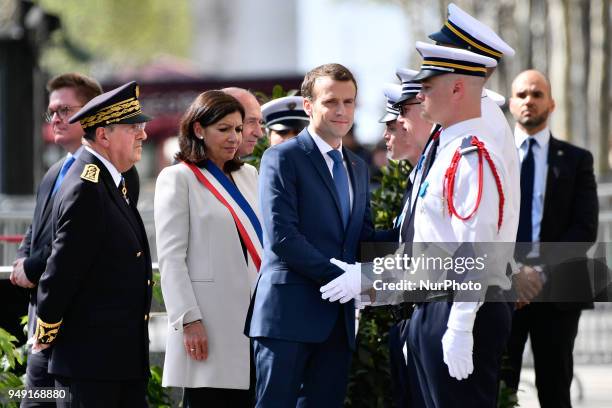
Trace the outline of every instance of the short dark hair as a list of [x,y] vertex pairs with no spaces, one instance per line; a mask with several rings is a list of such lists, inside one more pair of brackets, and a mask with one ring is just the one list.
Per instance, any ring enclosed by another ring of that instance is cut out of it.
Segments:
[[[183,116],[180,123],[178,140],[179,144],[179,152],[176,154],[175,159],[195,164],[201,164],[207,160],[206,150],[206,146],[205,142],[197,137],[192,126],[197,122],[203,127],[207,127],[216,123],[226,116],[235,112],[239,112],[243,120],[246,115],[243,106],[238,100],[222,91],[216,90],[211,90],[202,93],[194,100]],[[244,164],[237,156],[225,163],[224,168],[225,172],[231,172],[239,169]]]
[[321,65],[313,69],[306,74],[301,85],[301,95],[306,98],[313,100],[313,94],[314,84],[317,78],[322,77],[329,77],[337,81],[352,81],[355,86],[356,91],[357,89],[357,83],[352,73],[347,68],[340,64],[334,63]]
[[96,80],[80,73],[73,72],[58,75],[48,81],[46,88],[49,93],[62,88],[71,88],[75,90],[77,96],[83,104],[85,104],[98,95],[102,94],[102,88]]

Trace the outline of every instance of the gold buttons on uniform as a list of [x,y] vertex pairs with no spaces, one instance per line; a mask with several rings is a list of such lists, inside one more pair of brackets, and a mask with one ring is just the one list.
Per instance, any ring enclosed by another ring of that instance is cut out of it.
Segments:
[[147,321],[149,317],[149,315],[147,314],[145,315],[144,316],[144,320]]
[[150,286],[151,286],[151,280],[147,280],[147,285]]
[[142,255],[142,251],[138,251],[136,254],[136,257],[140,257]]

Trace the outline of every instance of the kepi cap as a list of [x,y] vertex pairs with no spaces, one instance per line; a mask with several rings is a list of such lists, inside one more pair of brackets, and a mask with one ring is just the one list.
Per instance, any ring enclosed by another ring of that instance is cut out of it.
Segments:
[[138,99],[139,93],[139,87],[135,80],[112,90],[97,96],[91,100],[69,119],[69,123],[74,123],[78,120],[84,130],[93,129],[114,124],[131,124],[147,122],[153,118],[143,114],[140,103]]

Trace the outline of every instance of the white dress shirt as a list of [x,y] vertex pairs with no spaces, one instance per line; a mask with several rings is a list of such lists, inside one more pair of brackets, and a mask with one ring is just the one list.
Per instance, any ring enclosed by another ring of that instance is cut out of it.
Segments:
[[[497,170],[505,195],[510,193],[507,188],[509,176],[504,161],[503,145],[492,133],[490,128],[481,117],[458,123],[442,130],[436,158],[425,180],[427,186],[420,196],[414,208],[415,214],[415,242],[431,242],[440,243],[440,247],[448,245],[448,253],[452,254],[458,243],[469,242],[514,242],[518,225],[518,217],[507,217],[512,201],[511,197],[506,198],[503,208],[504,214],[503,223],[512,223],[498,230],[498,209],[499,195],[496,183],[488,164],[484,163],[484,170],[482,198],[480,205],[473,217],[465,221],[449,214],[443,187],[445,175],[455,152],[465,137],[475,136],[484,143]],[[474,208],[478,193],[478,176],[475,169],[478,158],[476,154],[469,154],[461,159],[456,173],[454,199],[456,209],[459,214],[466,215]],[[458,301],[453,303],[448,322],[448,327],[464,331],[471,331],[477,312],[482,302],[475,302]],[[510,282],[505,273],[505,268],[509,260],[505,256],[511,257],[511,253],[496,257],[489,256],[486,285],[499,286],[505,289],[510,288]]]
[[[324,158],[333,180],[333,168],[334,162],[330,155],[327,154],[329,151],[334,150],[328,143],[319,136],[309,127],[308,131],[312,137],[316,145]],[[352,181],[348,170],[346,161],[342,152],[342,142],[337,150],[340,152],[340,153],[343,160],[343,164],[346,172],[347,172],[347,178],[349,186],[350,210],[352,213],[353,203],[353,194]]]

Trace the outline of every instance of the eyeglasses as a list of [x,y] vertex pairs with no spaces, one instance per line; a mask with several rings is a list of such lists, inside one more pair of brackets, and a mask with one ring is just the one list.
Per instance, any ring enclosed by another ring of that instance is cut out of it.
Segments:
[[82,107],[83,106],[69,106],[61,106],[55,110],[48,109],[43,115],[44,120],[49,123],[51,123],[55,114],[57,114],[62,121],[68,119],[70,113]]
[[404,103],[398,106],[399,113],[402,117],[403,116],[408,113],[406,107],[412,105],[419,105],[422,103],[420,102],[414,102],[410,103]]

